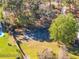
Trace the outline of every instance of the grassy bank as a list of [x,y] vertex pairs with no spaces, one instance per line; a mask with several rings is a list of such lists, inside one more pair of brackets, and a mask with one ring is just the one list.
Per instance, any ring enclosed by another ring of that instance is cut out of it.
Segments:
[[[42,42],[34,41],[30,41],[25,43],[24,43],[21,45],[25,53],[29,55],[28,56],[32,59],[38,59],[38,53],[43,51],[48,48],[51,49],[52,49],[53,52],[57,55],[58,55],[59,49],[60,49],[58,45],[60,45],[56,42]],[[74,55],[70,53],[68,53],[70,57],[70,58],[75,59],[79,59],[79,56]]]
[[15,42],[13,42],[11,37],[7,34],[5,33],[6,34],[2,37],[0,37],[0,59],[6,59],[4,58],[9,59],[16,59],[17,56],[20,56],[20,53],[18,49],[15,44]]

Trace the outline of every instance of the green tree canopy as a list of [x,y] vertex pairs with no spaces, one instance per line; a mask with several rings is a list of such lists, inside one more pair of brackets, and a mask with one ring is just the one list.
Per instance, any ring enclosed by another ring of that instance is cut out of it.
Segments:
[[56,21],[52,21],[52,22],[49,29],[50,34],[50,38],[55,40],[59,40],[63,42],[64,43],[69,43],[73,41],[73,39],[77,38],[76,37],[77,27],[78,29],[77,24],[76,20],[75,20],[73,15],[72,14],[68,14],[66,15],[60,15],[54,20]]

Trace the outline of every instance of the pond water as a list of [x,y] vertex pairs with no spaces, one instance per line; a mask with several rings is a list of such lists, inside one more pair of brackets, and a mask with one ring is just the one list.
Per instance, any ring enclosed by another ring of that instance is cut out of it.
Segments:
[[4,35],[4,33],[2,32],[0,32],[0,37],[3,37]]
[[4,36],[4,34],[2,30],[2,26],[0,22],[0,37]]
[[49,40],[50,35],[49,37],[49,31],[45,28],[37,28],[33,29],[28,29],[30,30],[25,33],[26,37],[27,39],[27,37],[30,38],[37,40]]

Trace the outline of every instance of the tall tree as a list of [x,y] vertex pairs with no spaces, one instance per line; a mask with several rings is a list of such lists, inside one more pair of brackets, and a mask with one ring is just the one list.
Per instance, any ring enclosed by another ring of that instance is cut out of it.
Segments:
[[50,38],[56,40],[61,41],[67,44],[72,42],[76,37],[76,33],[78,29],[76,20],[75,20],[73,15],[72,14],[68,14],[66,15],[60,15],[54,20],[56,21],[53,21],[49,29],[50,34]]

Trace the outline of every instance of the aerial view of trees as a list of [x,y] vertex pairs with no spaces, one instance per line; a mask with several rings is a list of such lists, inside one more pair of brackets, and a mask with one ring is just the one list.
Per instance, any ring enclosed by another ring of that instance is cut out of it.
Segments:
[[76,37],[76,33],[78,30],[78,26],[76,20],[73,16],[72,14],[69,14],[65,15],[60,15],[54,20],[56,21],[52,21],[52,24],[51,24],[49,29],[50,33],[50,38],[56,40],[58,40],[59,42],[59,40],[65,43],[69,43],[73,42]]
[[[0,51],[0,59],[6,55],[8,55],[6,56],[12,55],[11,59],[79,59],[79,1],[77,0],[0,0]],[[7,58],[9,59],[8,57]]]

